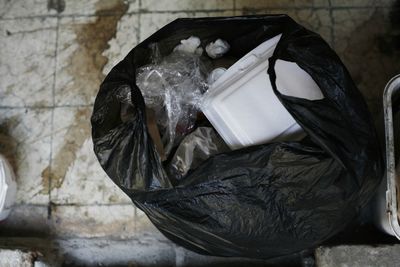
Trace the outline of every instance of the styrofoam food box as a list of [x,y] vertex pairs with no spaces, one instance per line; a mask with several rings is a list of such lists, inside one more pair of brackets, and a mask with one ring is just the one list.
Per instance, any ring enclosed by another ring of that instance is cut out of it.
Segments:
[[[281,35],[277,35],[261,44],[247,54],[233,65],[219,78],[213,83],[204,95],[201,109],[205,115],[231,149],[235,149],[275,141],[281,141],[298,140],[306,134],[282,104],[273,91],[267,71],[268,67],[268,58],[271,57]],[[283,94],[314,100],[324,98],[318,86],[310,76],[295,63],[277,60],[275,67],[277,78],[276,82],[278,90]]]

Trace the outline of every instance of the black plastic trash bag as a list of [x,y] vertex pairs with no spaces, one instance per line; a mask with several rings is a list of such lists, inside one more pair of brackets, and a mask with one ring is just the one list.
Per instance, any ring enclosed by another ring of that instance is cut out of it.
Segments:
[[[340,231],[357,216],[358,211],[372,196],[383,174],[382,159],[371,117],[362,96],[355,86],[348,72],[336,54],[320,36],[304,28],[285,15],[243,17],[178,19],[164,27],[132,50],[106,77],[97,96],[92,117],[92,132],[95,152],[102,166],[108,175],[150,219],[161,232],[176,243],[202,254],[267,258],[297,252],[317,245]],[[261,145],[213,156],[180,180],[167,176],[147,130],[143,97],[135,83],[135,69],[149,63],[151,52],[148,45],[157,41],[163,55],[168,55],[181,39],[194,35],[200,37],[203,46],[217,38],[226,39],[231,46],[229,55],[239,58],[266,40],[282,32],[282,36],[271,58],[268,71],[275,93],[290,113],[308,134],[308,138],[300,142],[286,142]],[[323,93],[325,99],[313,101],[282,95],[276,90],[274,64],[277,59],[295,62],[313,78]]]

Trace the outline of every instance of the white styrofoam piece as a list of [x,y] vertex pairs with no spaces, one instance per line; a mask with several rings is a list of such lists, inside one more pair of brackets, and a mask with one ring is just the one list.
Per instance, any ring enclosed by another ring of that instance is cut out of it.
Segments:
[[16,182],[14,174],[11,167],[6,159],[0,154],[0,221],[6,219],[10,212],[11,207],[14,203],[16,196]]
[[[216,80],[205,94],[202,104],[202,111],[213,125],[229,147],[233,149],[275,141],[297,140],[305,135],[302,129],[282,104],[273,91],[267,72],[268,66],[268,58],[272,55],[281,35],[277,35],[261,44],[247,54],[227,70],[220,78]],[[322,93],[311,77],[294,63],[278,60],[276,69],[278,90],[286,94],[313,100],[323,98]]]

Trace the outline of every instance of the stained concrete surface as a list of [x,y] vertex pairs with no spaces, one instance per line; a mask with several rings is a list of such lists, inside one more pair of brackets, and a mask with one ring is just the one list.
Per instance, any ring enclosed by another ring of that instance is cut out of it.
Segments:
[[[130,200],[113,184],[100,167],[92,151],[89,120],[94,100],[100,83],[111,68],[142,40],[167,23],[178,17],[196,17],[286,13],[306,27],[319,33],[337,52],[349,70],[354,80],[366,99],[371,111],[375,116],[380,110],[384,85],[389,79],[400,71],[400,3],[392,0],[294,0],[272,1],[242,0],[124,0],[38,0],[34,1],[14,0],[0,0],[0,153],[5,154],[14,167],[18,181],[17,203],[9,219],[0,224],[0,235],[5,236],[32,236],[58,239],[83,238],[92,238],[120,240],[136,240],[144,235],[151,236],[154,242],[146,248],[146,253],[154,254],[166,244],[170,247],[168,256],[177,259],[177,248],[169,243],[151,224],[143,213],[131,205]],[[190,261],[197,262],[194,255]]]
[[371,246],[361,245],[354,246],[342,245],[343,246],[317,248],[316,252],[316,264],[320,267],[331,267],[335,266],[340,267],[376,267],[374,266],[387,267],[400,266],[400,261],[398,257],[400,250],[400,245]]
[[12,267],[16,266],[23,267],[31,267],[33,266],[35,261],[36,261],[37,255],[33,252],[28,252],[16,249],[15,250],[5,249],[1,249],[0,252],[0,266],[5,267]]
[[[251,265],[255,267],[268,266],[274,267],[293,266],[293,262],[301,262],[300,254],[289,257],[272,259],[268,261],[240,258],[229,258],[205,256],[199,255],[174,245],[169,241],[157,239],[149,235],[145,234],[136,238],[120,240],[122,239],[102,238],[70,238],[64,239],[24,237],[20,238],[2,238],[0,241],[0,246],[5,246],[9,248],[5,252],[9,254],[13,258],[11,253],[15,249],[17,254],[23,248],[30,247],[31,251],[24,249],[23,253],[33,256],[29,260],[35,264],[37,263],[44,267],[73,266],[168,266],[185,267],[190,266],[194,267],[201,266],[235,267]],[[0,248],[0,256],[3,250]],[[0,259],[0,267],[2,263]]]

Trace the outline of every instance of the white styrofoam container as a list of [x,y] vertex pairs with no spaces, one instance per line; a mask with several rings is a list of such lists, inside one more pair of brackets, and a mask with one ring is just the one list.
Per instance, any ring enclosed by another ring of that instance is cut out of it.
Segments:
[[[205,115],[231,149],[235,149],[275,141],[282,141],[297,140],[305,135],[302,129],[282,104],[273,91],[267,71],[268,67],[268,58],[271,57],[281,35],[277,35],[261,44],[247,54],[232,66],[219,78],[212,84],[204,96],[201,109]],[[319,99],[324,98],[319,88],[311,77],[295,63],[277,60],[275,67],[277,78],[276,82],[278,90],[283,94],[310,99]]]
[[6,159],[0,154],[0,221],[7,218],[11,210],[11,208],[14,203],[16,196],[16,180],[14,174],[10,165]]

